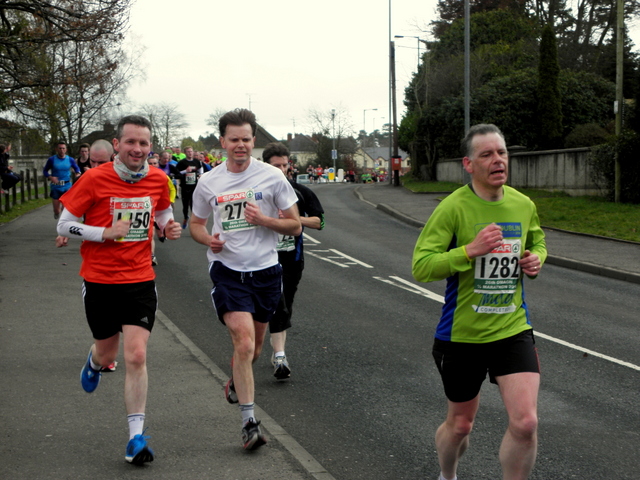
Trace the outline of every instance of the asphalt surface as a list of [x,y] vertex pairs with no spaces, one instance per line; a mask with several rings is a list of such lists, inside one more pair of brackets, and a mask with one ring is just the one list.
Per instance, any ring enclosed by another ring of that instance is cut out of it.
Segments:
[[[165,479],[186,478],[247,479],[312,479],[329,480],[334,478],[258,405],[257,416],[262,422],[269,441],[265,447],[250,453],[242,451],[237,406],[227,404],[222,395],[227,376],[160,311],[149,346],[149,393],[146,424],[151,446],[156,451],[156,461],[140,468],[127,464],[123,459],[127,438],[127,427],[122,395],[124,368],[105,374],[96,392],[87,395],[80,387],[79,374],[92,340],[85,320],[80,289],[78,243],[60,250],[54,247],[55,223],[48,205],[0,227],[0,418],[3,440],[0,444],[0,478],[13,479],[142,478]],[[640,284],[639,244],[546,229],[550,263]],[[441,194],[413,194],[402,188],[383,184],[357,186],[356,195],[380,210],[419,228],[425,223]]]

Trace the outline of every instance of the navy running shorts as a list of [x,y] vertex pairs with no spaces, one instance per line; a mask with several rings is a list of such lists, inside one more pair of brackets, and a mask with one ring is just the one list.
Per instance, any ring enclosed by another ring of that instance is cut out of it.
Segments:
[[479,393],[488,372],[491,383],[497,384],[496,377],[516,373],[529,372],[540,373],[540,366],[533,331],[529,329],[511,337],[493,342],[482,344],[477,344],[443,341],[435,338],[432,353],[443,382],[445,393],[448,399],[453,402],[465,402],[474,399]]
[[85,280],[82,287],[86,317],[94,338],[98,340],[103,340],[111,337],[122,331],[122,325],[136,325],[151,331],[154,324],[158,302],[155,281],[151,281],[128,284],[104,284],[89,282]]
[[220,321],[224,324],[223,315],[228,312],[248,312],[252,314],[254,321],[267,324],[275,312],[282,294],[282,267],[278,264],[262,270],[247,272],[241,272],[230,269],[220,262],[216,261],[211,263],[209,272],[213,283],[211,294],[214,307]]

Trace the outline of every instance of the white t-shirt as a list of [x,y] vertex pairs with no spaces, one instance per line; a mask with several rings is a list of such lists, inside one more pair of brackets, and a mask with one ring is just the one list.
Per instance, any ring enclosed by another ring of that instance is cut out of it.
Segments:
[[226,241],[221,252],[216,254],[207,248],[207,257],[210,262],[220,261],[230,269],[243,272],[255,271],[270,267],[279,263],[276,248],[278,234],[269,228],[248,224],[244,218],[244,208],[247,202],[256,202],[263,214],[278,219],[278,210],[285,210],[292,207],[298,201],[295,192],[280,169],[259,161],[252,157],[248,168],[240,173],[228,172],[226,162],[204,174],[200,179],[194,192],[192,210],[194,215],[201,218],[208,218],[213,212],[214,220],[211,234],[220,233],[220,239]]

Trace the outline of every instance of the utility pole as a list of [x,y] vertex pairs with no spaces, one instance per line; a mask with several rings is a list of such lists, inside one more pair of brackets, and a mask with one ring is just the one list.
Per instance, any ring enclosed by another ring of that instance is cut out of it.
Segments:
[[624,99],[623,88],[623,64],[624,42],[624,4],[623,0],[617,0],[616,50],[616,77],[615,114],[615,133],[618,139],[618,148],[616,148],[615,161],[615,187],[614,198],[616,203],[621,202],[622,173],[619,155],[620,145],[620,136],[622,132]]
[[[392,138],[393,152],[392,159],[399,157],[399,153],[397,129],[396,97],[396,84],[395,61],[395,46],[393,40],[390,43],[390,62],[392,101]],[[399,170],[393,170],[393,186],[399,186]]]

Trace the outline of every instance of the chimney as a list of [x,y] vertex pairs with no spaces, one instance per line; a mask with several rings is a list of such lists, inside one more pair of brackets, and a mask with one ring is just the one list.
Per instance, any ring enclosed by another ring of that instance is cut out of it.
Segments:
[[293,134],[289,133],[287,135],[287,142],[291,142],[292,140],[292,135]]

